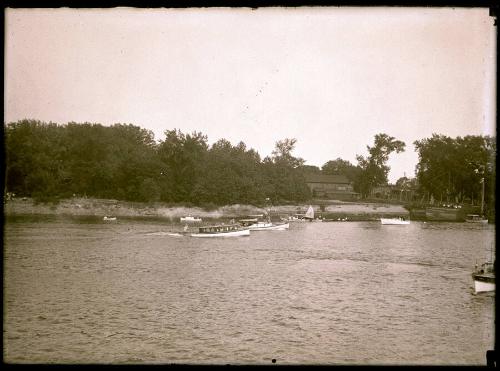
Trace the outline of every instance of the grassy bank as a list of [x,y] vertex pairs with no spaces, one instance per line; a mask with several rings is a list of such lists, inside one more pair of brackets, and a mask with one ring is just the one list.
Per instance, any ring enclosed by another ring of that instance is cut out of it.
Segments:
[[[15,199],[4,202],[4,215],[28,215],[32,214],[45,215],[89,216],[144,217],[164,218],[173,221],[178,221],[180,217],[191,215],[208,219],[231,218],[238,218],[256,214],[264,214],[268,209],[251,205],[230,205],[208,210],[197,207],[189,207],[157,203],[151,204],[99,199],[75,198],[60,201],[56,203],[36,203],[31,198],[25,199]],[[408,211],[401,206],[388,204],[340,202],[320,206],[312,203],[316,215],[320,214],[326,218],[347,218],[351,220],[375,220],[383,216],[409,216]],[[271,209],[272,217],[277,219],[281,216],[292,215],[296,213],[305,212],[309,204],[301,205],[273,205]]]

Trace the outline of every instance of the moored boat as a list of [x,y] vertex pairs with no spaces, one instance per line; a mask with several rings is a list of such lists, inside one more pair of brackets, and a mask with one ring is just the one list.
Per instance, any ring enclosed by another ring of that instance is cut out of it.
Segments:
[[222,225],[218,225],[208,226],[199,227],[198,233],[191,233],[190,236],[193,237],[209,238],[212,237],[227,237],[250,236],[250,230],[241,228],[238,224],[230,224],[226,225]]
[[105,221],[116,221],[117,219],[116,217],[108,216],[104,216],[103,219]]
[[490,261],[483,263],[480,267],[476,267],[473,273],[472,272],[472,276],[474,283],[474,287],[475,293],[484,292],[495,291],[495,270],[494,263]]
[[410,224],[410,221],[405,219],[401,217],[397,218],[380,218],[381,224],[384,225],[406,225]]
[[312,206],[313,205],[309,205],[309,206],[304,216],[305,219],[311,221],[315,220],[314,219],[314,210]]
[[191,216],[187,216],[185,217],[181,217],[180,220],[182,222],[202,222],[202,219],[200,218],[195,217]]
[[304,218],[305,214],[302,214],[299,213],[285,217],[281,217],[280,219],[284,222],[303,222],[307,220],[305,219]]
[[486,219],[479,215],[475,214],[468,214],[465,221],[469,223],[475,223],[486,224],[488,223],[488,219]]

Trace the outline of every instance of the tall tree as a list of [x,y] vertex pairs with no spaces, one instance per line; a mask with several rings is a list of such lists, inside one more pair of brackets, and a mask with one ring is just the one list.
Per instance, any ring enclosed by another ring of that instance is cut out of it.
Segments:
[[383,133],[375,135],[373,147],[367,146],[369,155],[366,158],[360,155],[356,156],[358,162],[358,166],[362,169],[357,180],[359,190],[363,197],[367,197],[371,192],[374,187],[387,183],[387,178],[390,168],[390,167],[386,165],[390,154],[394,152],[399,153],[405,150],[405,143],[394,138],[386,134]]
[[158,150],[159,157],[164,166],[162,174],[166,179],[163,181],[162,200],[178,202],[186,201],[190,202],[194,201],[192,193],[196,184],[198,175],[201,173],[204,158],[208,149],[207,136],[199,132],[194,132],[190,134],[183,134],[180,130],[175,129],[165,131],[165,140],[160,143]]
[[306,162],[301,158],[293,156],[292,152],[297,141],[295,138],[291,139],[286,139],[276,142],[275,148],[272,152],[272,156],[264,158],[263,165],[264,173],[269,183],[267,188],[270,192],[266,196],[277,202],[281,201],[292,200],[302,201],[311,197],[309,189],[307,186],[304,175],[300,168]]
[[335,175],[343,175],[353,182],[359,177],[361,170],[360,166],[353,165],[351,162],[338,158],[335,160],[331,160],[325,163],[322,167],[322,171],[324,174]]
[[418,181],[420,185],[420,190],[428,199],[433,198],[440,201],[466,203],[475,201],[476,205],[481,198],[483,178],[485,183],[485,199],[491,211],[494,205],[495,173],[496,140],[488,136],[469,136],[453,138],[443,135],[434,134],[430,137],[415,141],[414,145],[419,156],[419,162],[416,168]]

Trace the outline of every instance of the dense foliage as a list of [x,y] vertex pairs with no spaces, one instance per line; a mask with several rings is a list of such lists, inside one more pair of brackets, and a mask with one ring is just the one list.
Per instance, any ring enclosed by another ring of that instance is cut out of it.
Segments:
[[440,202],[463,203],[472,203],[479,204],[483,193],[483,181],[484,183],[484,202],[490,209],[494,207],[496,167],[495,161],[496,155],[496,140],[488,136],[470,136],[451,138],[443,135],[433,134],[431,138],[415,141],[414,144],[419,156],[419,162],[416,168],[417,181],[423,197],[431,198]]
[[191,203],[196,205],[241,203],[264,204],[269,197],[273,202],[304,201],[311,197],[302,172],[298,167],[305,161],[292,155],[296,139],[286,139],[277,143],[272,155],[261,161],[259,154],[252,149],[247,149],[243,141],[234,146],[224,138],[209,146],[205,135],[198,132],[187,134],[175,129],[165,131],[165,139],[157,143],[152,132],[133,125],[117,124],[108,127],[91,123],[59,125],[31,120],[24,120],[5,125],[6,181],[6,190],[19,196],[28,196],[43,201],[78,196],[149,202]]
[[376,134],[373,147],[367,146],[369,154],[366,158],[360,155],[357,155],[358,165],[360,167],[361,171],[357,179],[358,188],[363,197],[367,197],[373,188],[380,185],[386,184],[388,179],[387,177],[390,169],[386,164],[391,153],[394,152],[398,153],[404,151],[405,147],[405,143],[385,134]]
[[[5,191],[43,201],[77,196],[148,202],[188,203],[201,206],[219,205],[239,203],[265,205],[268,199],[274,203],[307,201],[312,197],[305,180],[308,174],[345,175],[353,184],[354,190],[366,198],[374,187],[387,184],[389,168],[386,164],[391,153],[404,151],[405,144],[386,134],[376,134],[373,147],[367,146],[368,157],[357,156],[358,164],[354,165],[340,158],[326,162],[321,168],[304,164],[305,160],[292,155],[297,139],[285,139],[277,142],[274,151],[263,159],[254,149],[248,149],[243,141],[235,145],[223,138],[209,146],[206,135],[199,132],[186,134],[177,129],[166,130],[164,139],[157,142],[152,132],[130,124],[117,124],[110,126],[87,123],[70,123],[62,125],[31,120],[24,120],[4,125],[5,157]],[[419,155],[419,162],[416,168],[416,178],[401,178],[395,186],[411,190],[421,199],[461,203],[480,203],[484,178],[485,202],[491,211],[494,204],[496,143],[494,138],[486,136],[471,136],[452,138],[435,134],[430,138],[415,141],[414,145]]]

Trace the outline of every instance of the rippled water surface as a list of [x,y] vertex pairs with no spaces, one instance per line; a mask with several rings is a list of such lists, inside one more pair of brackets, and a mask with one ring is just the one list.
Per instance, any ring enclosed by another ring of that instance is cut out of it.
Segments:
[[283,364],[486,364],[486,350],[494,348],[494,293],[473,294],[471,272],[475,262],[488,257],[495,238],[495,227],[462,223],[432,223],[414,222],[407,226],[383,226],[376,222],[296,223],[287,231],[250,232],[252,236],[222,239],[199,239],[169,235],[171,231],[182,227],[157,221],[121,220],[115,223],[106,223],[96,218],[16,217],[7,220],[4,229],[4,361],[39,363],[192,363],[271,364],[271,359]]

